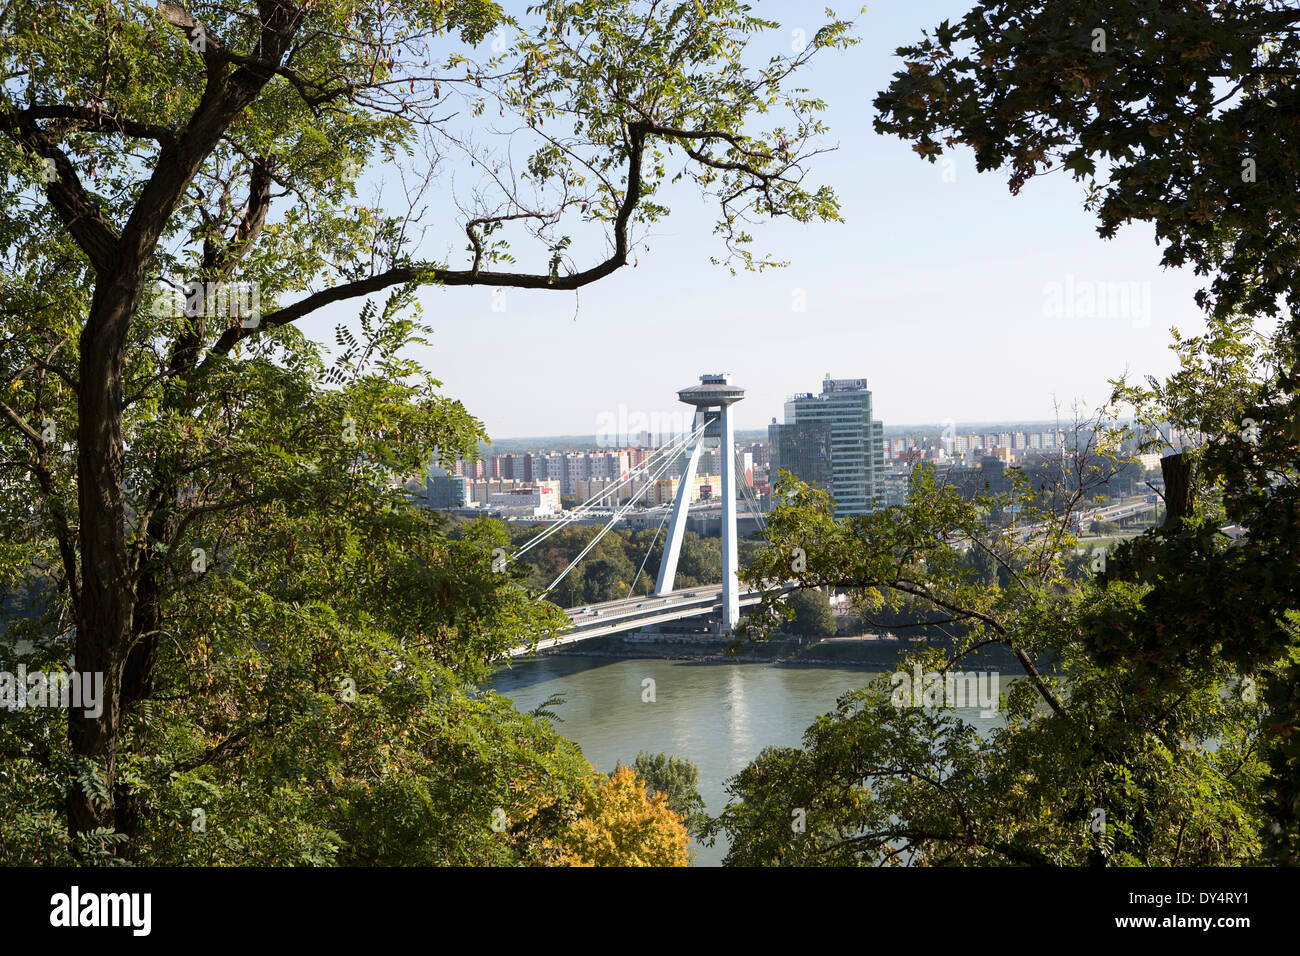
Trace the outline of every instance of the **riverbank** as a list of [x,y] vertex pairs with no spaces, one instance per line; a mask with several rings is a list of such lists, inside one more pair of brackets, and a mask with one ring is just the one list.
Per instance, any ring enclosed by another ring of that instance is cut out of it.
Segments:
[[[809,728],[824,714],[833,713],[844,694],[866,687],[886,667],[756,663],[703,663],[692,660],[647,660],[644,644],[637,650],[641,658],[620,660],[580,653],[513,661],[493,674],[491,689],[510,698],[521,714],[544,704],[557,715],[556,732],[579,745],[583,756],[602,772],[633,763],[639,753],[667,753],[689,761],[698,768],[698,788],[710,816],[720,814],[731,799],[726,783],[744,770],[766,747],[800,747]],[[957,716],[985,735],[1004,725],[1002,711],[984,714],[976,707],[958,708]],[[697,866],[720,866],[728,849],[724,833],[714,846],[694,845]]]
[[[809,638],[783,638],[745,644],[732,655],[727,653],[725,641],[696,638],[686,638],[664,635],[651,639],[643,635],[610,635],[544,652],[545,657],[584,657],[694,661],[708,663],[760,663],[797,666],[852,667],[893,669],[904,654],[918,643],[904,638],[870,635],[857,637]],[[1020,667],[1014,654],[1003,646],[989,646],[970,654],[964,661],[984,667]]]

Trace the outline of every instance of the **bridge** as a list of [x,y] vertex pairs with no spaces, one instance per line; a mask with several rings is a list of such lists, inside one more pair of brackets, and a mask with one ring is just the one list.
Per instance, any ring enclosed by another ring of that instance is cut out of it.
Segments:
[[[731,635],[739,624],[741,609],[760,602],[761,592],[740,590],[738,576],[737,522],[738,496],[744,499],[747,509],[761,527],[766,521],[749,486],[737,482],[731,406],[744,398],[744,389],[732,384],[727,373],[702,375],[698,384],[677,391],[680,400],[697,408],[690,430],[657,449],[621,479],[547,526],[506,559],[513,562],[568,524],[604,521],[604,526],[543,592],[541,600],[551,593],[617,523],[623,520],[642,495],[666,474],[679,455],[683,459],[677,491],[671,509],[663,508],[658,529],[626,598],[566,609],[569,625],[554,637],[511,649],[506,656],[515,657],[595,638],[698,616],[717,615],[719,635]],[[716,438],[721,466],[721,493],[715,506],[720,514],[722,549],[722,584],[675,590],[676,570],[691,503],[696,473],[705,441]],[[1142,501],[1081,509],[1072,516],[1082,523],[1098,520],[1116,521],[1151,509],[1150,502]],[[652,594],[636,596],[632,592],[666,521],[667,536]],[[1013,528],[1006,533],[1022,543],[1050,528],[1049,523]],[[621,490],[644,478],[641,489],[616,506]],[[781,584],[782,591],[794,586]]]
[[1108,521],[1118,521],[1144,514],[1150,514],[1157,506],[1145,500],[1136,502],[1123,502],[1112,505],[1082,510],[1078,512],[1078,517],[1081,524],[1089,523],[1093,520]]
[[[538,651],[551,649],[580,641],[697,616],[715,614],[721,609],[722,585],[709,585],[661,594],[653,594],[565,609],[571,625],[559,635],[539,642],[536,647],[524,646],[513,648],[507,656],[516,657]],[[740,591],[738,602],[740,607],[750,606],[761,601],[761,592],[753,590]]]
[[[1079,528],[1086,528],[1093,520],[1106,521],[1118,521],[1152,512],[1156,506],[1149,502],[1145,498],[1141,501],[1123,502],[1106,506],[1081,508],[1072,513],[1072,520],[1077,520]],[[1007,532],[1016,542],[1025,543],[1031,538],[1059,526],[1056,521],[1033,524],[1011,529]]]
[[[667,521],[667,536],[652,595],[628,597],[624,599],[565,610],[571,624],[558,635],[533,646],[514,647],[507,655],[513,657],[589,639],[696,616],[718,614],[720,635],[731,635],[739,624],[741,607],[759,602],[760,594],[754,590],[741,593],[738,580],[737,495],[744,495],[749,512],[762,524],[764,520],[750,487],[737,481],[732,406],[744,398],[744,389],[731,383],[727,373],[701,375],[699,384],[678,390],[679,400],[696,408],[691,430],[660,447],[613,486],[605,488],[525,543],[508,560],[513,562],[566,525],[609,515],[607,523],[548,587],[541,597],[553,592],[560,583],[628,512],[644,492],[666,473],[679,455],[684,459],[671,512],[665,509],[651,549]],[[677,565],[690,509],[695,477],[705,441],[717,439],[721,476],[720,508],[722,556],[722,584],[683,590],[674,590]],[[617,500],[616,491],[640,479],[645,479],[640,492],[631,495],[624,505],[598,511],[599,503]]]

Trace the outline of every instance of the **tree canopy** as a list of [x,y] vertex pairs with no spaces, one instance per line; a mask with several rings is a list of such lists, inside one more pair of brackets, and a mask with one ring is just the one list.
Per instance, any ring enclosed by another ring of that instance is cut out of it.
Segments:
[[[710,831],[730,836],[729,863],[743,865],[1015,864],[1240,865],[1260,859],[1270,820],[1261,800],[1269,788],[1270,713],[1264,693],[1286,688],[1287,639],[1294,645],[1295,625],[1285,606],[1256,605],[1246,621],[1224,616],[1245,613],[1232,593],[1188,595],[1206,589],[1205,564],[1248,565],[1259,557],[1214,534],[1223,517],[1210,494],[1201,495],[1196,513],[1128,542],[1107,558],[1104,571],[1079,578],[1070,573],[1076,539],[1065,513],[1038,510],[1034,491],[1019,483],[1002,503],[1017,502],[1040,532],[1023,541],[984,524],[992,499],[966,500],[922,471],[907,505],[836,522],[827,496],[787,477],[780,488],[794,497],[768,517],[769,548],[746,576],[754,585],[787,572],[796,547],[807,561],[797,580],[806,587],[836,586],[854,593],[865,619],[906,598],[927,611],[924,621],[948,641],[922,640],[900,663],[900,672],[932,674],[937,688],[961,684],[974,666],[997,684],[989,715],[997,722],[981,731],[953,710],[960,702],[893,693],[888,676],[850,693],[806,731],[801,748],[770,748],[727,785],[731,800]],[[1080,449],[1081,495],[1110,468],[1105,451]],[[983,552],[1005,576],[991,580],[962,554],[965,547]],[[975,655],[990,644],[1004,647],[1018,664],[1011,670]],[[773,592],[754,619],[756,628],[780,620],[779,593]],[[1102,434],[1124,431],[1113,420]]]
[[685,866],[689,864],[687,831],[680,817],[669,807],[668,797],[661,793],[648,795],[644,784],[631,767],[619,767],[595,788],[583,809],[583,815],[563,833],[564,862],[576,866]]
[[632,765],[636,775],[644,782],[648,797],[660,792],[666,797],[669,808],[682,817],[688,833],[695,837],[707,819],[703,800],[698,790],[699,772],[697,767],[688,760],[664,753],[652,754],[640,752]]
[[[681,179],[715,204],[722,262],[760,269],[773,261],[753,248],[752,223],[780,216],[804,222],[837,218],[834,192],[806,181],[823,140],[822,101],[794,84],[796,75],[818,53],[854,42],[846,22],[829,21],[799,54],[755,58],[748,44],[774,26],[735,0],[551,0],[516,16],[491,0],[260,0],[143,4],[23,1],[0,9],[0,258],[0,539],[5,587],[39,593],[39,615],[9,629],[29,664],[104,674],[103,713],[70,712],[66,728],[39,712],[6,721],[4,805],[21,820],[4,852],[12,859],[56,859],[62,846],[86,859],[311,859],[381,860],[420,837],[409,859],[463,859],[497,834],[478,799],[452,808],[476,773],[515,828],[519,800],[562,824],[589,774],[556,739],[464,690],[504,648],[544,636],[558,619],[514,577],[491,572],[492,531],[450,538],[437,519],[415,508],[399,486],[435,454],[472,455],[483,426],[405,354],[427,334],[414,291],[427,284],[574,291],[635,262],[648,227],[668,214],[668,186]],[[349,305],[332,358],[294,324],[328,306]],[[426,229],[451,221],[464,242],[459,256],[424,241]],[[225,834],[201,844],[175,830],[192,815]],[[361,198],[367,168],[383,168],[381,195]],[[388,830],[364,822],[381,804],[394,810]],[[499,727],[463,738],[469,713]],[[478,829],[454,822],[463,808]]]
[[[821,495],[786,478],[793,500],[768,520],[769,548],[750,571],[753,583],[786,576],[794,548],[807,555],[801,585],[850,588],[867,616],[903,599],[930,609],[929,627],[952,628],[951,648],[927,647],[911,656],[914,663],[948,679],[984,644],[1006,645],[1020,664],[995,728],[980,733],[945,706],[901,707],[885,681],[847,695],[806,733],[802,748],[770,748],[729,784],[732,801],[714,826],[732,835],[731,862],[754,864],[978,863],[1199,865],[1297,861],[1300,777],[1296,737],[1300,604],[1300,406],[1296,325],[1296,92],[1298,11],[1266,0],[1164,5],[1131,0],[1092,4],[988,0],[897,51],[905,63],[877,100],[876,130],[899,136],[931,162],[953,146],[973,149],[979,170],[1004,170],[1014,194],[1033,176],[1061,168],[1083,180],[1103,238],[1134,220],[1153,223],[1166,265],[1191,265],[1210,282],[1197,298],[1209,315],[1205,334],[1175,339],[1180,369],[1165,382],[1119,380],[1097,423],[1097,447],[1071,449],[1062,491],[1048,507],[1015,475],[1011,492],[966,500],[922,471],[906,507],[837,523]],[[1198,438],[1164,460],[1165,524],[1120,544],[1084,577],[1070,573],[1076,542],[1066,516],[1106,472],[1124,466],[1113,451],[1134,430],[1118,422],[1122,410],[1135,410],[1139,426],[1170,425]],[[1023,541],[999,534],[985,519],[991,510],[1014,503],[1038,533]],[[758,621],[778,619],[772,594]],[[1245,530],[1236,541],[1222,530],[1228,522]],[[1270,315],[1280,319],[1272,332],[1256,328]]]
[[789,602],[794,616],[786,625],[791,632],[800,636],[815,637],[833,636],[837,631],[837,623],[826,595],[819,590],[799,590],[790,595]]

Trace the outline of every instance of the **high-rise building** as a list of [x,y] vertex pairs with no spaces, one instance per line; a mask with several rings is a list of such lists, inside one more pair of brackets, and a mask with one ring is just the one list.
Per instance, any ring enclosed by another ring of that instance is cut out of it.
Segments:
[[781,469],[787,470],[801,479],[829,491],[834,499],[836,517],[866,514],[885,506],[883,424],[872,417],[872,395],[865,379],[832,379],[828,377],[823,380],[821,394],[804,393],[793,396],[785,403],[785,424],[772,423],[769,427],[773,477]]
[[563,494],[569,494],[564,488],[566,459],[563,453],[545,453],[533,458],[533,473],[532,480],[537,481],[549,480],[557,482],[561,488]]
[[752,458],[752,464],[754,468],[765,468],[769,463],[769,459],[768,444],[761,442],[753,442],[739,450],[749,453]]
[[737,450],[735,455],[736,459],[736,472],[742,484],[752,486],[754,483],[754,461],[752,453],[745,451]]
[[588,480],[592,477],[591,468],[591,460],[588,454],[579,452],[572,452],[564,455],[564,468],[561,487],[562,493],[566,495],[573,495],[573,482]]
[[522,456],[514,454],[506,454],[495,457],[492,461],[493,467],[489,472],[488,477],[492,478],[522,480],[526,477],[524,473],[524,459],[528,456]]
[[445,509],[463,507],[468,503],[469,495],[468,490],[469,480],[463,475],[449,473],[447,469],[432,465],[428,470],[425,480],[425,494],[429,507],[436,509]]
[[626,449],[594,452],[589,455],[591,479],[611,479],[624,477],[629,472],[629,455]]

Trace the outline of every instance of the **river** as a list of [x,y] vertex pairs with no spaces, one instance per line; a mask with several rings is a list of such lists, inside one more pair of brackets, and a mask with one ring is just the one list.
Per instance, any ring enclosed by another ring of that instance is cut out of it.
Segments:
[[[569,656],[541,658],[514,664],[494,677],[492,686],[526,712],[557,692],[566,695],[565,703],[553,709],[562,720],[556,724],[558,732],[579,744],[586,758],[605,773],[619,763],[631,764],[639,752],[666,753],[690,760],[699,769],[699,790],[709,813],[716,815],[725,804],[724,783],[769,745],[798,745],[806,728],[821,714],[833,710],[837,698],[846,691],[866,685],[881,671],[877,669],[815,666],[799,667],[759,663],[707,663],[653,659],[621,659]],[[719,866],[727,850],[720,839],[715,847],[693,845],[697,866]],[[1002,722],[1000,717],[983,717],[974,708],[962,708],[956,713],[985,733]],[[643,699],[652,688],[654,701]]]

